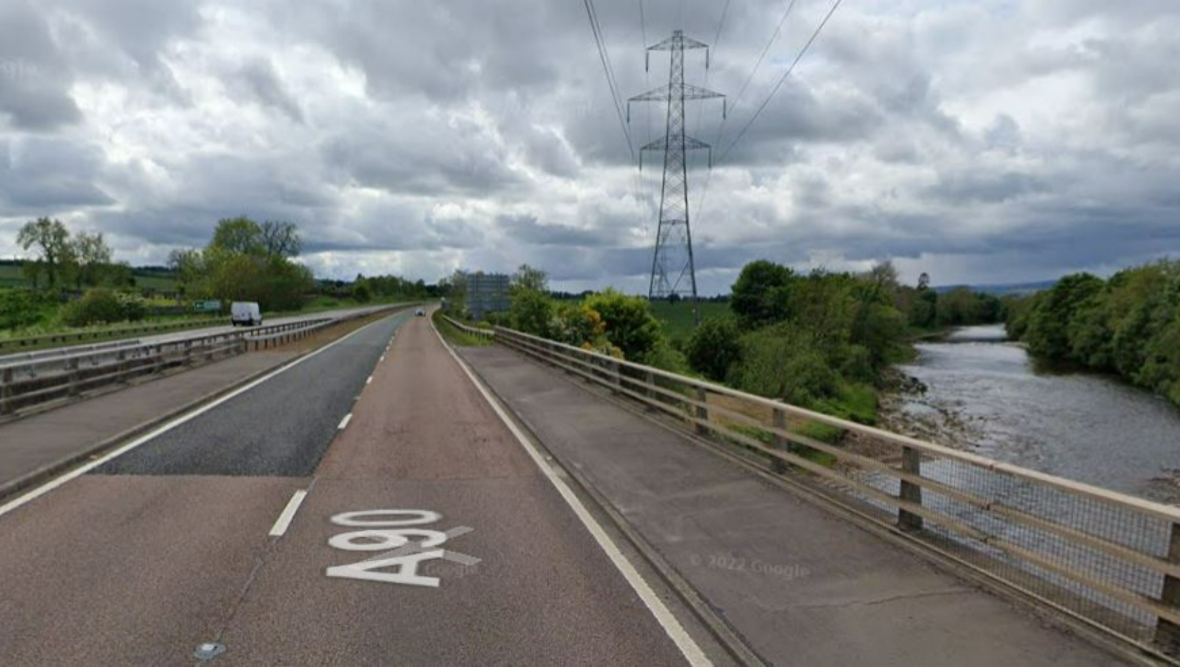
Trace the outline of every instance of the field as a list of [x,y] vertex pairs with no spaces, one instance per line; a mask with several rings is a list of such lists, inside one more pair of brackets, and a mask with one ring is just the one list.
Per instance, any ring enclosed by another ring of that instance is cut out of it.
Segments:
[[[649,306],[654,317],[663,324],[665,334],[671,339],[680,339],[689,337],[694,329],[694,319],[692,303],[688,301],[682,301],[673,304],[666,301],[652,301]],[[700,302],[702,320],[724,316],[730,313],[729,304],[725,302]]]
[[[143,289],[151,289],[159,291],[171,291],[175,289],[175,279],[169,275],[160,272],[132,269],[132,274],[136,282],[136,287]],[[29,285],[22,272],[21,267],[10,263],[0,264],[0,288],[7,287],[25,287]]]

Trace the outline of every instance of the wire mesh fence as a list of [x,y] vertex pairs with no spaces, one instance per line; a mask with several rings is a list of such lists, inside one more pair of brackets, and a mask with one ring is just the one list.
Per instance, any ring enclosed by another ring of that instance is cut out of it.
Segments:
[[500,343],[681,421],[686,427],[765,457],[774,471],[794,476],[834,500],[966,564],[1042,602],[1172,662],[1180,655],[1180,510],[817,413],[742,392],[498,327],[494,336]]

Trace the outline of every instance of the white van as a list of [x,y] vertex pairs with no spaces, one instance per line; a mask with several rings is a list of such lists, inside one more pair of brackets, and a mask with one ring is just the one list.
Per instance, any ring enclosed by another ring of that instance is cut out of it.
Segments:
[[258,325],[262,324],[262,318],[259,305],[255,302],[233,302],[231,305],[231,323],[235,326],[240,325]]

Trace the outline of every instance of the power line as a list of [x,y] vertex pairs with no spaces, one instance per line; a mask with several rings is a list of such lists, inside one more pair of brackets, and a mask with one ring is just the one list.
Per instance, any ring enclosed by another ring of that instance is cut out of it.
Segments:
[[[776,27],[756,61],[750,73],[733,101],[731,112],[735,110],[741,99],[758,70],[766,55],[776,40],[786,20],[792,12],[797,0],[789,0]],[[712,170],[716,163],[711,163],[707,172],[706,177],[698,203],[697,209],[698,213],[703,210],[703,206],[706,198],[711,177]],[[728,119],[728,114],[723,119],[720,125],[713,144],[720,147]],[[728,8],[728,0],[725,7]],[[718,35],[721,31],[719,26]],[[722,17],[724,21],[724,11]]]
[[831,8],[788,68],[783,74],[762,103],[734,140],[719,158],[718,162],[723,161],[733,148],[741,139],[753,124],[806,53],[841,4],[843,0],[835,0]]
[[[732,143],[710,167],[707,173],[701,196],[696,209],[699,217],[702,213],[713,168],[719,164],[724,159],[752,125],[771,99],[804,56],[843,0],[835,0],[834,4],[785,72],[751,118],[742,129]],[[720,132],[718,138],[720,141]]]
[[635,154],[632,142],[623,114],[612,67],[593,4],[593,0],[584,0],[585,5],[592,30],[600,56],[610,92],[627,145],[631,159],[635,161]]

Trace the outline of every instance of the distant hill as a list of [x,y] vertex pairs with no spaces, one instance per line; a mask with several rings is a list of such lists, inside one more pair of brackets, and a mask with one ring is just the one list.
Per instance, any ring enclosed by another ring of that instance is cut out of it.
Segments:
[[1055,279],[1037,282],[991,285],[955,285],[937,286],[933,288],[936,292],[944,293],[960,287],[965,287],[973,291],[1000,296],[1022,296],[1051,288],[1056,283]]

